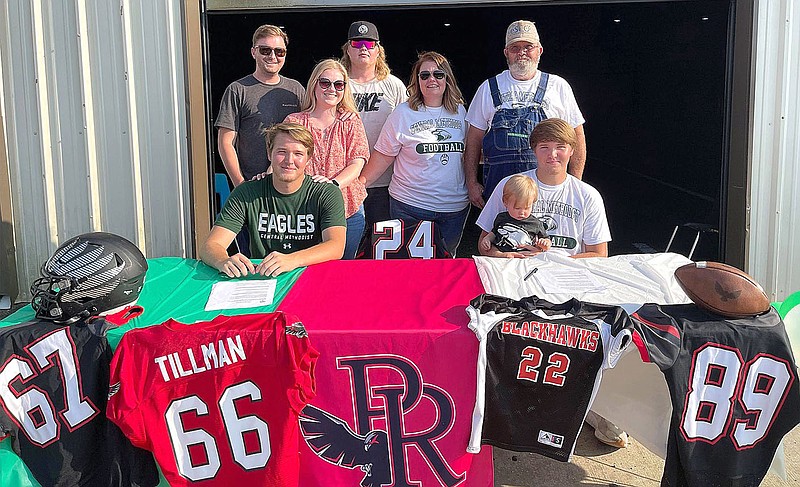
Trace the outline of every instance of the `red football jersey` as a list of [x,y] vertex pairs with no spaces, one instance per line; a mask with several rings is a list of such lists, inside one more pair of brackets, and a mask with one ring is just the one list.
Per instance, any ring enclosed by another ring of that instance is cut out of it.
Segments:
[[314,368],[318,354],[310,343],[303,325],[293,316],[280,313],[217,317],[213,321],[187,325],[170,320],[160,325],[131,331],[124,335],[112,360],[107,414],[136,446],[152,451],[171,487],[210,484],[221,481],[228,485],[297,485],[299,470],[298,447],[298,413],[315,395]]

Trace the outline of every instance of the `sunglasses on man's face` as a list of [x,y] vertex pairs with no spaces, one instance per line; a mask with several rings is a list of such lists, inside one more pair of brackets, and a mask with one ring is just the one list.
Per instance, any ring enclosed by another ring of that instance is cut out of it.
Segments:
[[365,48],[369,50],[373,49],[377,46],[378,42],[373,40],[351,40],[349,45],[355,49],[359,49]]
[[420,71],[418,76],[422,81],[428,80],[432,76],[437,80],[441,80],[445,78],[446,74],[443,70],[436,70],[432,72],[428,71]]
[[255,47],[259,53],[264,56],[268,56],[274,53],[277,58],[282,58],[286,56],[286,49],[282,48],[274,48],[267,46],[255,46]]
[[332,86],[334,87],[335,91],[342,91],[345,89],[346,83],[345,81],[341,80],[332,81],[326,78],[318,78],[318,84],[323,90],[328,89]]

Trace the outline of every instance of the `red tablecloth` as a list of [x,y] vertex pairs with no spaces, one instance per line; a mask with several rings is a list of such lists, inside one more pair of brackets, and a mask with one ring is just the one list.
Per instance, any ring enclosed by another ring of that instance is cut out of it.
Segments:
[[296,314],[303,322],[321,355],[317,369],[318,397],[311,403],[310,418],[303,421],[311,446],[301,439],[301,485],[447,486],[458,485],[492,486],[493,481],[491,448],[485,447],[478,456],[466,453],[475,394],[477,339],[467,326],[466,304],[484,290],[472,260],[336,261],[307,268],[278,309]]

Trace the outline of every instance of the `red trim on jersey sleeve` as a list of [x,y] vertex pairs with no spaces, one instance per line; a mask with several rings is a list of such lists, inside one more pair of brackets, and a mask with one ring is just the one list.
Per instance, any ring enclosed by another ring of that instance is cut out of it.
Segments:
[[136,331],[132,331],[124,335],[114,355],[110,365],[109,396],[106,411],[107,418],[116,424],[133,445],[142,448],[146,448],[146,431],[144,422],[138,407],[140,400],[139,391],[143,377],[137,377],[129,374],[140,372],[141,367],[135,363],[135,353],[127,347],[130,340],[128,335]]
[[668,333],[672,335],[680,340],[681,337],[678,328],[673,325],[664,325],[655,323],[647,320],[641,317],[638,313],[634,313],[633,317],[640,322],[652,328]]
[[646,363],[652,363],[649,353],[647,346],[637,330],[634,329],[632,332],[632,340],[639,352],[642,361]]
[[288,353],[275,355],[287,357],[287,368],[292,371],[291,375],[293,382],[287,389],[287,398],[292,409],[298,414],[316,395],[316,387],[315,368],[319,353],[313,346],[303,325],[295,315],[290,313],[280,312],[280,319],[276,322],[274,338],[276,347],[281,348],[285,347]]
[[137,305],[130,305],[121,310],[116,313],[102,316],[105,320],[118,326],[127,324],[130,320],[138,317],[144,313],[144,307]]

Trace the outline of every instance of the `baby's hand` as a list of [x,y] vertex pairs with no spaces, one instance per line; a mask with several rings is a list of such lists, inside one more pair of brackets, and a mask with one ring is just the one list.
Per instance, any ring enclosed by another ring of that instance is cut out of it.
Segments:
[[487,252],[491,249],[491,242],[489,238],[488,237],[484,237],[484,238],[480,240],[479,246],[482,251]]
[[546,251],[550,249],[551,245],[551,239],[549,238],[537,238],[535,245],[540,249],[543,251]]

